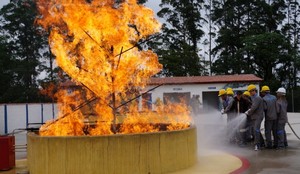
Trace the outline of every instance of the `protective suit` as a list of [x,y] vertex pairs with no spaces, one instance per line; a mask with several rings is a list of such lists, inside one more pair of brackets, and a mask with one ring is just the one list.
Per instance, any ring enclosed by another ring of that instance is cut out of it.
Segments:
[[256,86],[254,85],[249,85],[248,88],[249,93],[250,91],[251,96],[252,104],[249,110],[244,113],[251,118],[251,124],[253,125],[254,131],[254,137],[255,149],[253,150],[257,150],[264,146],[264,140],[260,131],[261,123],[264,117],[264,108],[263,100],[257,93]]
[[278,99],[276,103],[277,116],[277,132],[278,142],[278,146],[279,150],[281,148],[287,147],[287,141],[285,129],[285,126],[288,121],[287,114],[287,109],[288,103],[285,97],[285,93],[286,93],[284,88],[279,88],[277,92]]
[[[277,147],[277,136],[276,129],[277,119],[276,102],[277,98],[273,95],[272,95],[268,92],[266,92],[266,94],[263,98],[264,103],[265,119],[265,130],[266,142],[267,148],[270,148]],[[272,134],[273,135],[274,145],[272,142]]]

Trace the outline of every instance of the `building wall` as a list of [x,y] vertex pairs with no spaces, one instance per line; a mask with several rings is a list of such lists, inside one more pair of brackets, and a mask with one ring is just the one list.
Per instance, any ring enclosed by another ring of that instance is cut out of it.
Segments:
[[[229,87],[233,88],[234,92],[239,90],[243,91],[247,90],[247,86],[251,83],[212,83],[210,84],[190,84],[178,85],[174,84],[170,85],[164,85],[157,88],[149,92],[152,96],[152,103],[156,103],[155,102],[159,97],[163,102],[163,94],[166,93],[183,93],[190,92],[191,94],[190,98],[194,95],[200,95],[200,102],[202,103],[206,102],[203,99],[203,92],[217,92],[221,89],[225,89]],[[144,91],[146,91],[156,87],[157,86],[152,85],[147,87]],[[255,84],[257,87],[257,89],[260,89],[258,83],[252,83],[250,84]]]

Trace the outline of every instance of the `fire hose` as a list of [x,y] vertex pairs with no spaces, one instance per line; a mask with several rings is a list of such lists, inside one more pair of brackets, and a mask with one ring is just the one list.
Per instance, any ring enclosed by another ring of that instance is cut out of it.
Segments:
[[299,141],[300,139],[300,138],[292,127],[290,123],[288,121],[287,123],[288,125],[294,134],[297,138]]

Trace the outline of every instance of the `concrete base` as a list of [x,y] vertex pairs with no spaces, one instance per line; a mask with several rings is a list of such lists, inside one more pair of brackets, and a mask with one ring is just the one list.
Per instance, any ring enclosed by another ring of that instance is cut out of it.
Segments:
[[28,152],[27,156],[28,162],[28,167],[30,174],[70,174],[95,173],[112,174],[110,173],[127,174],[137,173],[146,174],[159,174],[177,171],[187,168],[195,164],[197,160],[197,152],[196,127],[178,131],[170,131],[154,133],[105,136],[84,136],[56,137],[40,136],[30,132],[27,137],[28,145]]

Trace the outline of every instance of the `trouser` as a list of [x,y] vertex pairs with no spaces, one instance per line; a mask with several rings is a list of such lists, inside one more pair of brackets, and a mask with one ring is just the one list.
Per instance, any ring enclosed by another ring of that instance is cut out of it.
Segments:
[[249,142],[253,140],[254,136],[254,130],[251,118],[247,117],[246,122],[246,127],[245,138],[247,142]]
[[[276,148],[277,146],[277,127],[276,129],[277,125],[277,120],[265,120],[265,131],[266,143],[267,147],[273,147],[271,146],[274,145]],[[273,136],[274,144],[273,144],[272,143],[272,134]]]
[[251,121],[253,122],[252,123],[254,131],[253,133],[254,137],[254,143],[257,145],[262,146],[266,145],[264,144],[264,140],[260,131],[260,130],[262,119],[255,119]]
[[287,139],[285,129],[285,124],[287,123],[278,123],[277,126],[277,131],[278,143],[278,147],[283,147],[287,146]]

